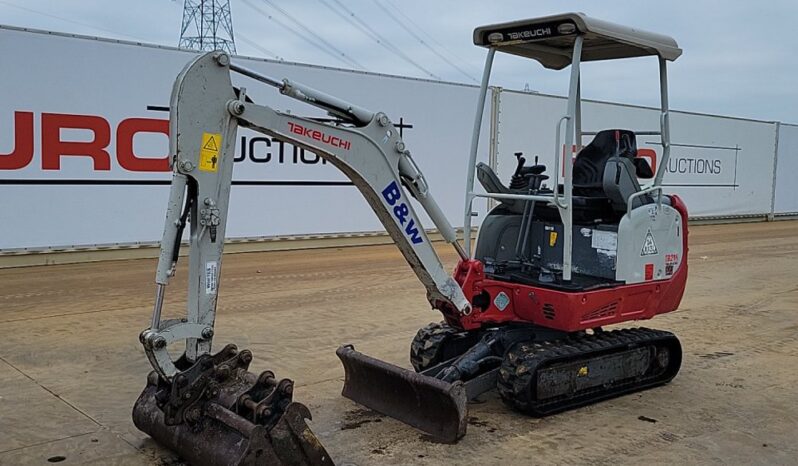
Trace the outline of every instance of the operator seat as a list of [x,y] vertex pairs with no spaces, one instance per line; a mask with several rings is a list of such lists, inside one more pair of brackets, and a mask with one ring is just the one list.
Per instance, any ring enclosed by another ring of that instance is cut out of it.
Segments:
[[[616,216],[607,198],[575,195],[572,200],[573,204],[573,218],[575,222],[592,222],[598,219],[608,219]],[[490,193],[507,194],[526,194],[526,190],[512,189],[505,185],[488,165],[480,162],[476,167],[476,175],[485,190]],[[534,208],[534,217],[541,220],[555,222],[560,222],[558,209],[544,202],[537,202]],[[525,205],[525,201],[510,199],[499,199],[501,212],[521,215]],[[553,190],[543,187],[539,194],[551,196]]]
[[[614,221],[627,212],[627,203],[629,196],[641,190],[638,178],[653,178],[653,172],[645,159],[637,157],[636,137],[633,131],[617,129],[599,131],[592,141],[579,152],[574,162],[573,173],[573,217],[575,222]],[[479,162],[476,167],[476,176],[487,192],[505,194],[524,194],[525,190],[512,189],[505,185],[488,165]],[[536,203],[534,217],[549,221],[559,221],[557,209],[543,203]],[[501,199],[500,204],[508,211],[514,214],[522,214],[525,203],[521,200]],[[646,195],[635,199],[635,207],[647,203],[653,202],[651,196]],[[545,195],[552,192],[544,189],[540,193]],[[557,187],[562,195],[563,185]]]
[[[636,137],[633,131],[617,129],[599,131],[592,141],[579,152],[574,163],[573,174],[574,195],[603,198],[608,199],[616,212],[625,214],[629,196],[641,190],[638,178],[653,178],[653,172],[645,159],[637,157]],[[647,203],[648,199],[638,199],[634,201],[636,206]]]

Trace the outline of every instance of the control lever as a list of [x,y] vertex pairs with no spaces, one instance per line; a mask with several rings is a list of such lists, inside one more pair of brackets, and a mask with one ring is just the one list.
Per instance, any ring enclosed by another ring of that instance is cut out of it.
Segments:
[[510,183],[510,189],[523,189],[528,185],[524,177],[524,165],[526,160],[523,156],[522,152],[513,153],[517,159],[517,166],[515,171],[511,178]]
[[523,152],[515,152],[514,155],[517,159],[517,167],[514,173],[514,176],[520,176],[526,160],[523,156]]
[[[546,168],[544,165],[538,163],[538,156],[535,156],[535,164],[531,167],[523,167],[523,159],[520,152],[515,154],[519,161],[519,165],[511,182],[511,188],[518,189],[525,189],[527,194],[538,194],[542,183],[549,177],[543,174]],[[529,261],[526,255],[527,246],[535,205],[535,201],[525,201],[515,249],[516,257],[520,260],[522,264]]]
[[510,189],[523,190],[530,188],[530,176],[534,181],[534,188],[539,189],[540,183],[549,177],[541,175],[546,169],[545,165],[539,164],[538,161],[538,156],[535,156],[535,164],[530,167],[524,166],[526,159],[523,157],[521,152],[516,152],[515,155],[518,161],[517,167],[514,174],[512,175],[510,183]]

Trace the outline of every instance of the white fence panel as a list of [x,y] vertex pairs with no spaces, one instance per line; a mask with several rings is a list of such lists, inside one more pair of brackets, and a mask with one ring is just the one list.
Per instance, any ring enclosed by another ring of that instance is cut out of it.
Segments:
[[[156,107],[167,107],[174,77],[195,54],[174,49],[4,28],[0,28],[0,49],[8,66],[0,66],[0,200],[0,250],[158,241],[161,235],[170,175],[166,171],[168,113]],[[431,183],[432,191],[455,226],[462,225],[465,172],[477,93],[476,87],[236,57],[237,62],[269,76],[293,79],[370,109],[385,112],[396,123],[401,123],[405,142]],[[341,173],[315,156],[244,129],[239,134],[228,228],[228,238],[374,231],[384,229],[359,193]],[[233,81],[248,88],[248,95],[257,102],[307,116],[325,116],[322,111],[283,96],[274,89],[240,76]],[[433,225],[422,215],[426,228]],[[487,141],[487,117],[483,137]]]
[[[169,179],[165,163],[167,148],[166,107],[175,75],[194,54],[174,49],[0,27],[0,47],[9,66],[0,67],[0,184],[0,250],[152,242],[160,239]],[[673,149],[665,179],[668,190],[683,196],[693,217],[778,214],[798,211],[798,199],[788,177],[798,169],[798,126],[781,125],[775,192],[773,185],[776,124],[715,116],[673,112],[671,120]],[[246,66],[273,77],[294,79],[375,111],[384,111],[401,126],[406,143],[431,183],[432,191],[455,226],[462,226],[463,187],[477,87],[252,59],[238,58]],[[374,231],[383,229],[359,193],[341,173],[315,156],[246,129],[239,133],[228,232],[230,238]],[[565,111],[565,98],[509,91],[501,91],[496,131],[497,172],[506,182],[516,164],[512,153],[521,150],[530,161],[537,155],[553,171],[555,123]],[[656,109],[592,102],[584,102],[584,131],[612,128],[659,130],[659,115]],[[258,102],[307,116],[324,116],[320,110],[306,106],[253,81],[238,76],[236,84],[247,86],[249,95]],[[661,154],[658,137],[639,136],[638,145],[655,164]],[[490,119],[486,114],[482,130],[480,160],[488,161]],[[484,213],[485,201],[476,201],[477,208]],[[422,215],[426,228],[432,224]]]
[[781,124],[779,130],[777,168],[775,182],[774,214],[778,215],[798,213],[798,186],[795,178],[798,173],[798,125]]

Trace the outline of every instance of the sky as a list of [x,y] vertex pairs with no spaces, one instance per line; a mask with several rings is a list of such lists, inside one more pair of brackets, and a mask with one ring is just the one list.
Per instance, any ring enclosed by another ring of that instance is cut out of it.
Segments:
[[[237,48],[240,55],[474,84],[480,78],[486,50],[472,45],[472,30],[480,25],[577,10],[598,18],[675,37],[684,54],[669,67],[670,101],[672,109],[793,123],[798,123],[798,65],[793,58],[798,42],[794,32],[798,11],[798,1],[707,0],[631,1],[526,0],[486,1],[460,0],[230,0]],[[183,0],[0,0],[0,24],[173,46],[178,44],[183,6]],[[659,105],[658,77],[655,57],[649,57],[602,63],[587,63],[582,68],[583,98],[652,106]],[[547,71],[534,61],[498,54],[490,84],[507,88],[562,95],[567,93],[568,71]]]

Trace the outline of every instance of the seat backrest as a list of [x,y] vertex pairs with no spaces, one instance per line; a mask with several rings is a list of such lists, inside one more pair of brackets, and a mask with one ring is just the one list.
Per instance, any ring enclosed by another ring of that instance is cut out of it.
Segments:
[[606,164],[610,157],[618,156],[630,159],[636,158],[637,153],[636,138],[634,132],[629,130],[613,129],[598,132],[592,141],[579,152],[574,162],[573,173],[573,184],[576,189],[597,191],[592,193],[587,192],[583,194],[600,196]]
[[[628,204],[627,203],[630,196],[641,190],[636,173],[636,167],[631,158],[613,156],[607,159],[605,166],[602,181],[604,194],[611,201],[613,208],[616,212],[626,212]],[[635,206],[641,205],[642,201],[638,198],[635,202]]]
[[[476,175],[480,183],[488,193],[503,194],[511,193],[510,189],[504,185],[493,170],[486,164],[481,162],[476,165]],[[522,202],[512,199],[501,199],[500,202],[509,208],[514,209],[522,209]]]
[[496,193],[505,194],[509,192],[509,190],[501,181],[493,170],[486,164],[481,162],[477,164],[476,169],[477,178],[484,188],[489,193]]

